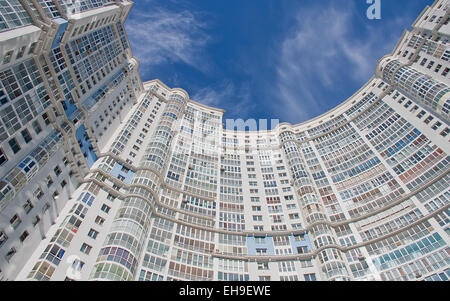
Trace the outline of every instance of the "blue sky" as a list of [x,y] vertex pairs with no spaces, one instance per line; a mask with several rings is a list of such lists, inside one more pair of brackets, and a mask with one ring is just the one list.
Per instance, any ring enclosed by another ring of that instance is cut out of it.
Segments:
[[365,16],[369,5],[365,0],[137,0],[125,25],[134,53],[141,63],[140,71],[143,81],[158,78],[172,88],[178,87],[185,89],[193,100],[226,110],[225,118],[236,119],[277,119],[294,124],[308,120],[328,111],[355,93],[372,77],[378,59],[391,52],[405,29],[411,30],[411,25],[425,7],[432,4],[434,0],[381,0],[381,20],[370,20]]

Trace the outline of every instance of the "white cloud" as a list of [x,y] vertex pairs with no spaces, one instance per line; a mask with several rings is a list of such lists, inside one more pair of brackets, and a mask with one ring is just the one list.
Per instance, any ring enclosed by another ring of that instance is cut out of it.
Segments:
[[194,13],[187,10],[181,11],[173,11],[156,6],[152,1],[146,1],[151,8],[144,12],[136,10],[132,10],[133,18],[128,19],[125,25],[134,55],[140,60],[142,68],[148,68],[154,65],[158,64],[180,62],[187,64],[201,71],[206,71],[208,67],[208,63],[201,54],[205,45],[210,41],[210,37],[205,33],[205,25]]
[[195,92],[191,98],[192,99],[206,105],[219,108],[226,110],[227,114],[234,116],[238,116],[242,118],[248,118],[248,115],[254,106],[251,100],[251,92],[249,84],[244,82],[237,85],[230,81],[225,81],[215,86],[203,88]]
[[199,90],[195,93],[192,99],[201,103],[205,105],[216,107],[221,105],[221,104],[234,97],[234,92],[235,88],[233,83],[228,82],[223,84],[216,88],[207,87]]
[[[294,122],[299,122],[325,112],[324,105],[331,100],[322,98],[323,90],[338,91],[344,82],[341,78],[363,84],[374,72],[376,60],[385,54],[390,53],[399,37],[394,35],[382,36],[386,31],[367,31],[365,36],[357,35],[352,23],[354,8],[354,3],[347,1],[343,2],[339,1],[340,7],[335,4],[330,6],[316,5],[307,9],[303,9],[298,12],[294,29],[283,42],[280,48],[277,68],[278,78],[276,84],[279,102],[274,106],[274,110],[282,110],[285,117]],[[399,26],[385,20],[384,26]],[[394,23],[402,23],[397,19]],[[334,101],[344,101],[339,99]]]

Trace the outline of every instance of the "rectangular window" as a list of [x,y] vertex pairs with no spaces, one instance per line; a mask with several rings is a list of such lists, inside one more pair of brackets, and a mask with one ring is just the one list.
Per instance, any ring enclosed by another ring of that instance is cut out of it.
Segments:
[[306,274],[304,275],[305,279],[305,281],[317,281],[316,276],[314,273],[312,274]]
[[11,248],[5,256],[6,260],[8,261],[16,254],[16,250],[15,248]]
[[259,255],[266,255],[267,253],[267,249],[265,248],[257,248],[256,250],[256,254]]
[[26,129],[25,129],[21,131],[22,137],[23,135],[24,141],[28,144],[32,139],[32,138],[28,130]]
[[7,142],[9,143],[9,144],[14,154],[16,154],[21,150],[20,146],[17,142],[15,138],[13,138]]
[[19,59],[23,57],[27,46],[22,46],[19,50],[17,54],[16,59]]
[[10,50],[12,51],[8,51],[5,55],[4,59],[3,60],[3,64],[7,64],[11,62],[12,54],[13,56],[14,51]]
[[35,42],[31,44],[28,54],[32,54],[34,51],[37,45],[37,42]]
[[430,116],[426,118],[424,122],[425,124],[429,124],[434,118],[435,117]]
[[32,222],[34,228],[40,221],[41,220],[39,216],[38,215],[36,216],[35,217]]
[[56,166],[54,169],[54,171],[57,177],[58,176],[62,173],[60,172],[62,172],[59,166]]
[[44,194],[42,190],[39,188],[37,188],[34,193],[34,195],[36,198],[37,199],[41,199]]
[[10,224],[13,229],[16,230],[20,224],[21,222],[21,220],[19,216],[17,215],[19,214],[15,214],[10,220]]
[[83,267],[85,263],[77,259],[75,259],[72,265],[73,270],[80,272]]
[[25,240],[29,235],[30,234],[26,231],[24,231],[20,236],[19,238],[21,242],[25,241]]
[[0,231],[0,249],[3,245],[8,239],[7,235],[2,231]]
[[30,200],[27,200],[23,206],[24,209],[27,214],[31,211],[34,207]]
[[1,166],[6,162],[9,160],[7,158],[6,155],[0,147],[0,166]]
[[301,246],[303,247],[297,247],[297,250],[298,254],[304,254],[308,252],[308,248],[305,246]]
[[47,113],[44,113],[42,116],[46,125],[49,125],[51,123],[49,119],[49,117]]
[[267,262],[263,262],[265,263],[258,263],[258,270],[269,270],[269,266]]
[[47,187],[51,187],[54,182],[53,181],[52,177],[49,175],[47,178]]
[[96,223],[101,226],[105,221],[105,219],[99,216],[98,215],[95,221],[95,223]]
[[37,120],[33,122],[32,125],[34,130],[37,136],[42,130],[42,129],[38,121]]
[[111,208],[112,207],[106,206],[108,205],[103,204],[101,208],[102,211],[108,214]]
[[91,246],[86,244],[87,243],[83,243],[83,244],[80,249],[80,251],[88,255],[89,255],[90,252],[92,248]]
[[93,229],[90,229],[88,233],[88,236],[93,239],[95,240],[97,237],[99,233],[99,232]]

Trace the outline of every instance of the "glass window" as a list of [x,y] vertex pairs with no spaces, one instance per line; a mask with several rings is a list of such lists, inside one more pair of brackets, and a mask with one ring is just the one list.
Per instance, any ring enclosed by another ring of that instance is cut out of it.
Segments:
[[21,149],[19,144],[17,142],[15,138],[12,138],[12,139],[8,141],[9,144],[14,154],[18,153]]
[[34,207],[30,200],[27,200],[23,206],[24,209],[27,214],[31,211]]
[[21,242],[25,241],[25,240],[29,235],[30,234],[26,231],[24,231],[20,236],[19,238]]
[[5,242],[6,242],[8,238],[6,234],[2,231],[0,231],[0,247],[2,247]]
[[32,139],[32,138],[28,130],[26,129],[25,129],[21,131],[21,133],[26,143],[29,143]]
[[32,125],[34,130],[37,136],[42,130],[42,129],[38,121],[37,120],[33,122]]
[[80,249],[80,251],[88,255],[89,255],[89,254],[91,250],[93,248],[85,243],[83,243]]
[[10,224],[14,230],[20,225],[21,221],[20,216],[19,218],[18,214],[15,214],[10,220]]
[[6,162],[8,161],[8,157],[7,159],[6,155],[0,147],[0,166],[1,166]]
[[11,50],[12,51],[8,51],[5,55],[4,59],[3,60],[3,64],[7,64],[11,62],[12,54],[13,56],[13,51]]
[[316,276],[314,273],[312,274],[306,274],[304,275],[305,279],[305,281],[317,281]]
[[94,239],[96,239],[99,233],[99,232],[93,229],[90,229],[88,233],[88,236]]
[[20,48],[17,54],[16,59],[18,59],[22,58],[25,52],[27,46],[24,46]]

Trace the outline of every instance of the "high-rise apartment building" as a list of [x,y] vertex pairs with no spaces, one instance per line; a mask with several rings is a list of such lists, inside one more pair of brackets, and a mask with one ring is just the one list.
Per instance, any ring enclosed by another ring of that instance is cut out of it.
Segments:
[[406,31],[392,53],[378,61],[374,75],[364,87],[335,109],[305,123],[294,125],[283,123],[268,131],[225,130],[223,123],[224,111],[192,101],[184,90],[169,88],[158,80],[142,83],[138,72],[139,64],[131,52],[123,24],[132,6],[132,2],[115,0],[5,0],[0,3],[0,277],[10,280],[213,280],[229,281],[402,280],[448,280],[450,276],[449,202],[450,198],[450,127],[450,0],[438,0],[418,17],[411,31]]

